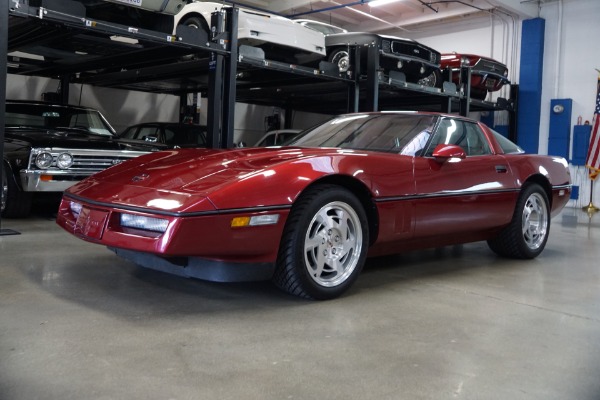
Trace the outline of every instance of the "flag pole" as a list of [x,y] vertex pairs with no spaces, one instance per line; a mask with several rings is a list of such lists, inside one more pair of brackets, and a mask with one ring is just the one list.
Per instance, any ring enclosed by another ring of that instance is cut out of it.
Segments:
[[592,214],[600,210],[600,209],[593,204],[593,185],[594,181],[592,180],[591,179],[590,192],[590,201],[588,205],[581,209],[589,214]]
[[588,205],[582,208],[582,210],[587,212],[590,216],[600,209],[593,204],[593,195],[594,181],[600,173],[600,69],[594,69],[598,72],[597,85],[597,90],[596,103],[594,113],[594,117],[592,121],[592,127],[589,146],[586,161],[586,165],[589,169],[590,185],[590,201]]

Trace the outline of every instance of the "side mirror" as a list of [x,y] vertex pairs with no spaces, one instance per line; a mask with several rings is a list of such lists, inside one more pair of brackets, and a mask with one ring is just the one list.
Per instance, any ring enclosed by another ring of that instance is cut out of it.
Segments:
[[457,158],[462,159],[466,158],[466,152],[462,147],[454,145],[444,144],[440,144],[435,147],[432,156],[439,162],[444,162],[451,158]]

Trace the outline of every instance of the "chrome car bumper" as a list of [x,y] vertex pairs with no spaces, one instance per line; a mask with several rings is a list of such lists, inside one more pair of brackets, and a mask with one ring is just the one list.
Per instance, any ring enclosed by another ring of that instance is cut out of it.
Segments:
[[80,181],[98,171],[91,171],[87,173],[79,173],[75,176],[72,171],[56,171],[34,170],[25,169],[20,171],[20,177],[23,191],[28,192],[61,192]]

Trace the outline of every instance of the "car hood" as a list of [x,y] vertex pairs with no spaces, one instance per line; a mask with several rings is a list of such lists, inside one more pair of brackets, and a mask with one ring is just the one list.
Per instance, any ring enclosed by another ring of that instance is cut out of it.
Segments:
[[68,148],[73,149],[84,149],[129,150],[152,151],[152,147],[122,142],[115,136],[102,135],[86,133],[75,129],[71,130],[40,129],[32,128],[19,128],[7,127],[5,130],[5,138],[9,141],[19,141],[23,143],[27,143],[32,147]]
[[[162,151],[138,157],[98,173],[67,190],[70,194],[101,203],[109,203],[123,206],[148,208],[173,212],[194,212],[228,208],[256,206],[291,203],[282,187],[294,187],[289,180],[293,174],[286,173],[286,169],[292,167],[298,174],[303,166],[313,171],[319,171],[323,174],[333,172],[332,157],[342,151],[337,149],[308,149],[289,147],[285,148],[252,148],[225,150],[203,149],[182,149]],[[258,204],[256,192],[261,190],[263,198],[269,197],[268,188],[276,188],[278,197]]]

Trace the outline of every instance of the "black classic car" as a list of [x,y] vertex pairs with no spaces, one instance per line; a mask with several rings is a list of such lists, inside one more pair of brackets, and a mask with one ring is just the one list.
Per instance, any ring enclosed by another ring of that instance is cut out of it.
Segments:
[[145,143],[151,143],[161,149],[192,147],[206,147],[206,137],[207,127],[202,125],[182,123],[158,122],[145,122],[147,123],[136,124],[125,129],[119,136],[122,141],[127,143],[136,144],[140,142]]
[[6,105],[1,204],[2,216],[14,218],[25,217],[30,214],[33,195],[39,192],[61,192],[84,178],[127,159],[157,150],[152,144],[142,144],[134,145],[122,142],[118,139],[115,131],[99,111],[90,108],[71,106],[64,106],[38,102],[6,100]]
[[434,71],[440,68],[441,56],[439,52],[414,40],[370,33],[352,32],[327,35],[325,38],[328,60],[338,66],[340,72],[344,73],[352,69],[349,54],[353,45],[360,45],[361,68],[364,74],[367,70],[368,54],[368,47],[375,46],[380,55],[379,66],[385,74],[395,71],[404,73],[407,82],[423,84],[429,86],[434,86],[435,82],[428,78],[432,77]]

